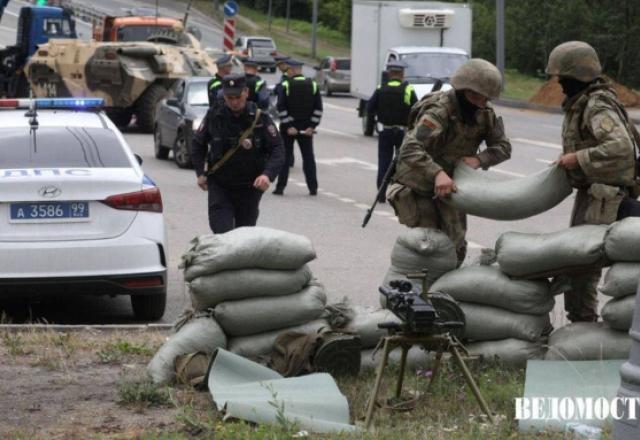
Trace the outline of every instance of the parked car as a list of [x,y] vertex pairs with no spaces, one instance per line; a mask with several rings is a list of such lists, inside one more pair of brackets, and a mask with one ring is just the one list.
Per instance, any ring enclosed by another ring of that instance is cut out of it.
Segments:
[[254,36],[245,36],[237,39],[234,46],[234,51],[240,55],[250,57],[255,59],[261,69],[268,70],[273,73],[276,69],[274,57],[277,55],[277,49],[274,41],[270,37]]
[[328,96],[335,92],[339,92],[350,93],[350,81],[351,59],[347,58],[325,57],[322,61],[319,66],[314,67],[316,72],[315,80],[323,92]]
[[175,163],[181,168],[192,168],[190,155],[192,136],[206,114],[209,106],[207,88],[209,77],[187,77],[177,81],[171,90],[170,97],[161,101],[157,112],[154,133],[155,157],[159,159],[167,159],[172,150]]
[[[232,66],[232,74],[244,74],[244,69],[243,64],[239,56],[233,55],[231,60]],[[205,51],[213,60],[217,60],[219,58],[223,55],[227,53],[227,52],[221,49],[206,47]]]
[[[75,98],[71,99],[0,99],[0,253],[3,257],[0,266],[0,297],[84,294],[129,295],[136,319],[147,321],[160,319],[165,311],[167,288],[166,236],[160,190],[141,168],[142,158],[133,154],[121,133],[110,119],[94,106],[102,105],[102,99],[86,100]],[[37,110],[28,110],[32,101]]]

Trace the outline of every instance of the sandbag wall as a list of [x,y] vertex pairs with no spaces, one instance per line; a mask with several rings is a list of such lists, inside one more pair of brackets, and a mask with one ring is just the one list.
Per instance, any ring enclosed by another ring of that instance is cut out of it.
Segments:
[[[313,278],[308,264],[316,255],[311,242],[304,236],[262,227],[248,227],[233,230],[224,234],[198,236],[194,239],[190,248],[183,256],[181,266],[184,270],[184,278],[189,288],[194,314],[163,346],[150,362],[147,371],[155,382],[168,382],[174,378],[176,356],[199,351],[211,353],[219,346],[246,357],[256,357],[270,353],[277,335],[283,331],[294,329],[306,332],[315,331],[328,324],[320,318],[326,306],[326,295],[323,285]],[[195,331],[196,327],[203,327],[206,331]]]

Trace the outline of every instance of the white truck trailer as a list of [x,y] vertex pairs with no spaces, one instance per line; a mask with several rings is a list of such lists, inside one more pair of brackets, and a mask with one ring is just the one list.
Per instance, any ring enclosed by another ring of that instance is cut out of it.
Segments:
[[366,103],[382,80],[382,73],[387,62],[395,58],[406,63],[405,79],[414,85],[418,98],[429,92],[438,79],[444,83],[443,89],[450,88],[448,81],[455,70],[468,59],[471,52],[472,26],[472,10],[468,4],[424,1],[387,1],[353,0],[352,10],[351,69],[351,94],[359,99],[358,113],[362,120],[363,133],[369,136],[373,134],[375,123],[375,117],[366,113]]

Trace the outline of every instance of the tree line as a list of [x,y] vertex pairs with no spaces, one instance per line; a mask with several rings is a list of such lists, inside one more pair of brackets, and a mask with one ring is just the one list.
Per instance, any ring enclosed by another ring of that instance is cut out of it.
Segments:
[[[606,74],[627,85],[640,86],[640,0],[505,0],[505,66],[527,74],[542,75],[550,52],[557,44],[572,40],[583,40],[595,46]],[[470,4],[473,10],[473,56],[485,58],[495,63],[495,31],[496,19],[495,0],[456,1]],[[319,0],[319,21],[326,27],[337,30],[349,37],[351,30],[351,0]],[[309,21],[311,16],[312,0],[291,0],[291,17]],[[286,13],[286,0],[272,0],[273,15],[285,17]],[[269,0],[240,0],[245,4],[264,12],[268,10]]]

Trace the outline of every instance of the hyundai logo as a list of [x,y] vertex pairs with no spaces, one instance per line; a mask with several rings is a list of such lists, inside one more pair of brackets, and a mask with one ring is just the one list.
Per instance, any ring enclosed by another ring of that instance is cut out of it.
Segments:
[[43,197],[48,198],[53,198],[58,197],[61,193],[62,191],[57,187],[52,185],[48,185],[43,187],[38,190],[38,194]]

